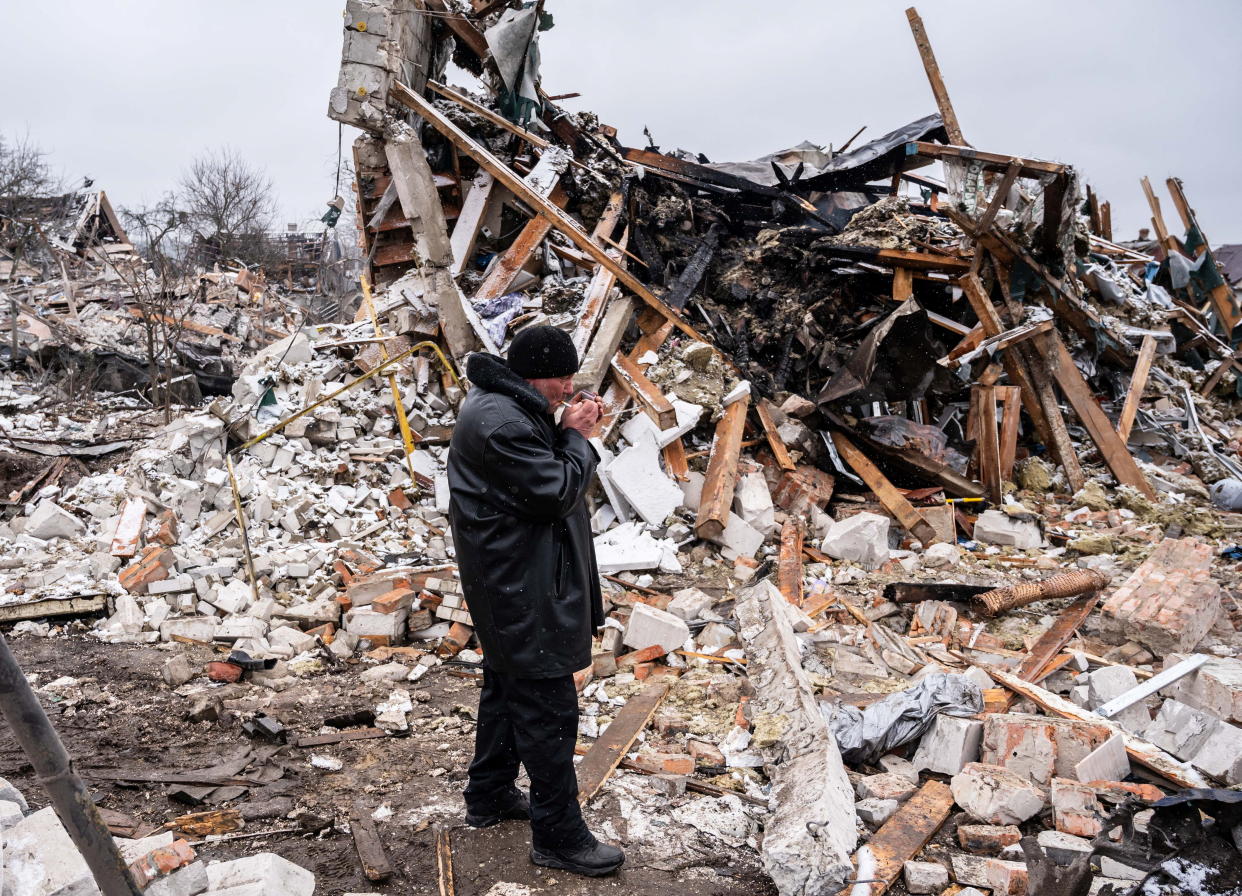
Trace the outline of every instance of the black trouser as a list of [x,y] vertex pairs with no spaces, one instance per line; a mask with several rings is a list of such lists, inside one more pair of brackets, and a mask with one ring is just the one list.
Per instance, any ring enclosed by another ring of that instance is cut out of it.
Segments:
[[572,675],[541,679],[507,677],[485,667],[477,721],[475,755],[469,769],[469,781],[464,793],[468,810],[474,814],[488,814],[511,805],[519,764],[524,765],[531,782],[530,793],[532,844],[541,849],[573,848],[588,843],[590,837],[578,804],[578,788],[573,760],[578,723],[578,699]]

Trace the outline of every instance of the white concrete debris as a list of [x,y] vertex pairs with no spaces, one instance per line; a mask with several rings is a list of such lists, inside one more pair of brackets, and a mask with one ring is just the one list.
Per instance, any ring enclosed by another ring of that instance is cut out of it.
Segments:
[[691,587],[678,590],[672,594],[672,599],[665,609],[669,612],[688,622],[694,621],[700,618],[705,611],[710,610],[714,603],[713,598],[696,588]]
[[684,497],[680,488],[661,468],[659,448],[651,434],[644,434],[637,443],[627,448],[609,463],[604,473],[629,504],[645,522],[653,526],[661,526],[681,505]]
[[832,524],[822,540],[820,548],[824,553],[835,559],[853,561],[868,570],[875,570],[890,558],[888,538],[890,522],[888,517],[866,512],[861,512]]
[[[1117,697],[1138,686],[1138,679],[1132,670],[1123,666],[1104,666],[1088,674],[1087,679],[1087,708],[1095,710]],[[1110,718],[1130,733],[1138,735],[1150,724],[1151,718],[1144,704],[1140,701],[1127,707]]]
[[961,558],[961,549],[956,545],[945,542],[938,542],[925,549],[920,558],[921,565],[928,568],[949,568],[957,565]]
[[782,896],[804,896],[840,890],[855,872],[851,857],[858,837],[854,794],[839,751],[819,707],[802,662],[798,642],[789,619],[789,603],[767,580],[748,590],[739,598],[736,611],[748,662],[748,674],[757,691],[752,703],[756,711],[784,723],[780,746],[768,760],[774,812],[766,823],[761,852],[764,866]]
[[31,515],[27,518],[24,534],[42,540],[48,540],[58,538],[71,538],[81,533],[86,526],[82,521],[50,499],[45,499],[39,503]]
[[669,612],[644,604],[636,603],[633,607],[623,635],[623,644],[636,650],[658,645],[667,653],[682,648],[690,636],[689,628],[683,619]]
[[986,511],[978,517],[974,530],[974,537],[977,541],[994,544],[1011,546],[1021,549],[1030,549],[1042,547],[1043,538],[1037,523],[1011,517],[1002,510],[993,508]]
[[252,887],[255,896],[312,896],[315,886],[315,877],[312,872],[274,853],[262,853],[226,862],[207,864],[208,881],[212,891],[229,891],[229,896],[250,896]]
[[593,539],[599,573],[606,574],[627,571],[638,571],[658,568],[663,558],[663,549],[661,543],[645,530],[641,523],[631,522],[617,527]]
[[7,896],[98,896],[99,892],[90,870],[52,808],[48,807],[33,813],[5,832],[3,842],[3,869],[0,875],[0,892]]
[[950,785],[954,801],[972,817],[986,824],[1020,824],[1040,812],[1046,803],[1045,794],[1039,787],[1022,776],[1001,767],[974,762],[967,764],[960,772],[952,777]]
[[736,556],[753,557],[763,544],[764,540],[764,534],[753,527],[735,513],[729,512],[725,527],[721,534],[711,540]]
[[949,870],[939,863],[935,862],[906,861],[903,865],[903,875],[907,890],[912,894],[936,894],[947,888],[949,881]]
[[1080,782],[1101,781],[1123,781],[1130,773],[1130,764],[1125,745],[1125,736],[1119,733],[1111,737],[1081,760],[1075,766],[1075,776]]
[[765,476],[762,471],[753,471],[739,477],[735,488],[733,509],[746,523],[766,537],[776,530],[775,508]]
[[664,430],[659,430],[656,423],[647,415],[641,413],[631,416],[621,428],[621,434],[631,445],[638,444],[640,439],[654,437],[659,447],[664,447],[693,430],[705,412],[702,406],[684,401],[670,393],[665,395],[673,407],[676,414],[677,425]]

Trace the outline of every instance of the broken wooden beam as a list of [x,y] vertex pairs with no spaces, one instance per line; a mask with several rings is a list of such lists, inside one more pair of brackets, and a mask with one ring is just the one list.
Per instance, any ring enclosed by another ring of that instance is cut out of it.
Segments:
[[636,362],[622,352],[617,352],[612,359],[611,366],[619,384],[653,421],[661,431],[675,428],[677,424],[676,412],[670,401],[656,385],[649,380]]
[[975,385],[972,390],[973,405],[975,410],[974,430],[979,476],[989,501],[999,506],[1002,499],[1002,482],[1000,452],[1000,440],[997,417],[996,387]]
[[844,461],[849,465],[876,495],[881,504],[894,516],[903,527],[926,546],[940,541],[934,529],[871,461],[850,439],[840,432],[834,431],[832,435],[833,443]]
[[858,884],[840,891],[839,896],[880,896],[892,886],[900,875],[905,863],[915,858],[946,821],[954,805],[953,795],[948,784],[935,780],[928,780],[897,811],[856,854],[855,860],[860,879]]
[[1044,354],[1050,364],[1053,376],[1093,441],[1099,449],[1106,464],[1119,483],[1134,487],[1150,500],[1155,498],[1154,490],[1139,468],[1097,401],[1058,334],[1050,333],[1038,338],[1044,342]]
[[361,812],[353,812],[350,818],[350,828],[355,848],[365,876],[369,881],[375,882],[387,880],[393,872],[375,825],[370,816]]
[[650,306],[672,321],[674,325],[692,339],[712,344],[671,309],[644,284],[612,258],[563,211],[533,190],[512,170],[453,123],[425,99],[401,83],[394,81],[389,96],[416,112],[462,151],[495,176],[500,183],[540,214],[546,217],[579,248],[601,265],[613,272],[619,282]]
[[1000,438],[1000,473],[1003,481],[1013,481],[1013,472],[1015,464],[1021,409],[1021,394],[1018,386],[998,386],[994,388],[1002,404]]
[[907,18],[948,138],[953,145],[964,145],[965,141],[960,126],[922,20],[915,7],[911,7],[906,10]]
[[803,563],[802,559],[804,535],[800,523],[791,515],[786,520],[782,528],[780,540],[780,549],[777,574],[778,588],[789,603],[801,608],[803,601]]
[[1068,166],[1058,163],[980,151],[964,145],[943,145],[925,142],[913,142],[906,144],[907,154],[943,160],[954,160],[978,162],[986,169],[1005,171],[1016,161],[1020,167],[1022,177],[1037,177],[1050,174],[1056,175],[1064,173]]
[[727,406],[716,428],[694,531],[698,537],[709,540],[719,538],[728,524],[738,473],[738,461],[750,397],[748,393]]
[[790,456],[788,450],[779,434],[771,413],[771,404],[765,399],[761,399],[756,405],[756,411],[775,462],[780,469],[787,472],[792,472],[796,470],[796,465]]
[[574,376],[574,388],[599,392],[634,311],[634,300],[627,296],[619,296],[609,303],[601,321],[583,356],[579,369]]
[[1117,433],[1123,443],[1128,441],[1155,355],[1157,344],[1156,338],[1150,334],[1143,337],[1138,359],[1132,373],[1131,380],[1117,426]]
[[651,681],[636,695],[630,698],[617,713],[602,735],[593,743],[577,768],[577,776],[579,784],[579,802],[586,803],[596,794],[626,754],[641,731],[645,729],[654,713],[667,694],[670,687],[668,682]]
[[454,226],[450,239],[453,256],[453,262],[450,270],[455,275],[460,274],[473,256],[474,245],[492,200],[495,178],[487,172],[480,170],[472,182]]

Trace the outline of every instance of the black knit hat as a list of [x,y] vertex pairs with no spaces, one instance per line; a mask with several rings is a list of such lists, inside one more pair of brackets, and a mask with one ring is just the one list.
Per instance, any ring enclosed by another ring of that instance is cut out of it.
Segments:
[[507,358],[510,369],[519,376],[526,379],[556,378],[574,374],[579,369],[579,360],[571,337],[564,330],[552,326],[543,325],[525,328],[514,337],[508,351]]

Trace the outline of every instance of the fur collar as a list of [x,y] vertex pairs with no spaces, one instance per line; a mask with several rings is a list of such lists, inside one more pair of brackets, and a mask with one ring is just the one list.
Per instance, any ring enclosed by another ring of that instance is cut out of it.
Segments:
[[501,357],[483,352],[474,352],[467,359],[467,377],[475,387],[510,397],[525,409],[538,414],[549,414],[548,401],[524,379],[515,374]]

